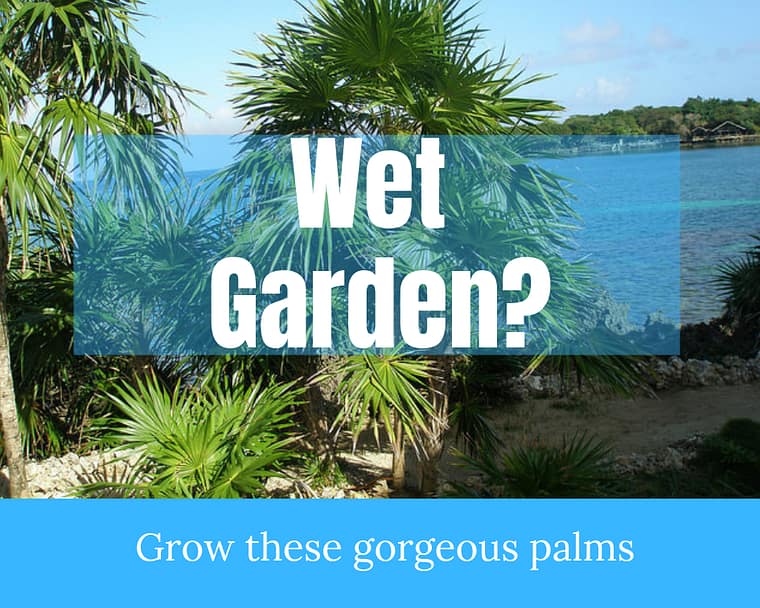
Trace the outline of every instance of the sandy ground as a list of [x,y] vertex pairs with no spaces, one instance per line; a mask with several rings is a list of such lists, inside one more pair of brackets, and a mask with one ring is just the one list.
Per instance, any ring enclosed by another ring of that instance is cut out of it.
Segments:
[[553,407],[557,400],[538,400],[521,403],[494,416],[495,427],[507,444],[540,439],[549,443],[559,440],[563,434],[587,431],[610,441],[618,454],[651,452],[698,433],[710,433],[718,430],[723,423],[730,418],[746,417],[760,420],[760,383],[742,385],[673,390],[657,394],[656,398],[617,399],[593,402],[587,406],[571,411]]
[[[533,400],[504,406],[490,411],[494,429],[507,446],[537,442],[555,444],[561,442],[562,436],[584,431],[609,441],[615,453],[621,456],[654,452],[698,433],[705,434],[716,432],[729,418],[746,417],[760,420],[760,383],[751,384],[674,390],[660,393],[654,398],[641,397],[631,399],[621,398],[591,401],[587,406],[570,411],[554,407],[558,399]],[[351,479],[360,482],[389,476],[392,456],[379,450],[368,440],[353,454],[344,451],[340,456]],[[457,464],[458,460],[449,453],[444,456],[441,468],[443,479],[462,479],[468,475],[467,471]]]

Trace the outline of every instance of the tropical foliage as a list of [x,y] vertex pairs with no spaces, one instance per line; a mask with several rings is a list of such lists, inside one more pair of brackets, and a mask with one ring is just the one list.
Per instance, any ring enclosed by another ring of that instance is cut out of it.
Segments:
[[112,441],[122,450],[133,451],[138,455],[129,480],[116,484],[108,482],[90,484],[84,492],[95,495],[120,491],[123,495],[149,497],[219,498],[250,497],[262,493],[267,478],[276,475],[282,462],[293,456],[291,431],[293,410],[300,405],[302,395],[292,384],[274,383],[266,384],[262,379],[250,384],[241,384],[238,378],[221,378],[213,372],[186,387],[179,383],[167,388],[153,374],[113,388],[107,397],[119,410],[121,417],[115,422]]
[[[66,261],[70,250],[72,192],[68,170],[74,158],[76,136],[91,133],[155,133],[176,130],[179,124],[179,106],[185,98],[185,90],[166,75],[143,61],[129,39],[140,2],[125,0],[111,0],[107,2],[4,0],[0,1],[0,205],[0,389],[0,405],[5,453],[10,466],[12,495],[25,493],[25,477],[18,425],[6,323],[5,290],[5,269],[11,252],[27,260],[35,233],[42,232],[40,244],[44,247],[57,247]],[[14,243],[15,252],[9,245],[9,237]]]
[[[514,447],[502,454],[500,458],[491,454],[485,454],[477,458],[461,455],[463,463],[484,476],[484,492],[491,497],[541,498],[546,497],[590,497],[599,492],[602,482],[609,479],[610,447],[604,442],[586,433],[563,437],[561,444],[556,446],[540,444]],[[478,490],[459,485],[459,490],[466,495]]]
[[729,319],[738,326],[748,328],[754,327],[756,331],[760,332],[760,236],[754,236],[759,243],[748,250],[738,259],[725,262],[718,269],[718,275],[716,281],[718,289],[726,304],[726,313]]
[[344,424],[349,425],[355,446],[361,432],[369,425],[372,429],[376,443],[380,445],[380,424],[385,430],[393,448],[393,481],[397,488],[403,487],[405,480],[404,461],[404,449],[405,441],[419,451],[420,447],[420,435],[426,433],[434,413],[429,401],[422,391],[429,377],[436,371],[428,361],[395,355],[374,355],[362,354],[343,358],[330,370],[338,376],[336,397],[341,407],[334,424],[339,430]]
[[[120,242],[121,249],[107,255],[125,261],[111,285],[99,295],[105,312],[113,311],[123,284],[139,285],[134,302],[144,306],[161,286],[175,293],[178,308],[202,287],[177,277],[208,276],[206,249],[215,229],[208,220],[234,196],[244,195],[261,221],[248,231],[238,230],[230,252],[255,258],[260,268],[291,268],[303,274],[339,258],[359,269],[380,252],[392,249],[407,268],[498,267],[506,259],[529,254],[551,262],[558,275],[551,305],[531,330],[551,337],[585,331],[579,311],[591,308],[587,296],[594,277],[584,265],[564,263],[560,252],[572,246],[572,227],[578,220],[560,179],[529,162],[535,151],[523,134],[556,130],[549,120],[559,105],[522,95],[523,88],[542,76],[526,76],[517,62],[481,50],[484,32],[457,0],[316,0],[301,21],[280,24],[275,35],[262,37],[264,52],[242,51],[231,75],[236,113],[245,121],[241,153],[232,165],[195,190],[179,171],[176,148],[165,137],[108,139],[111,134],[164,136],[180,130],[180,111],[188,91],[142,60],[130,41],[141,3],[127,0],[0,0],[0,305],[0,405],[4,445],[14,495],[24,494],[23,455],[43,456],[85,447],[91,439],[118,449],[133,464],[127,477],[88,485],[86,495],[162,497],[246,497],[262,495],[267,477],[298,469],[316,486],[345,479],[334,458],[341,434],[357,446],[365,432],[391,445],[395,488],[409,482],[407,459],[416,458],[423,491],[431,493],[449,425],[466,461],[486,478],[485,494],[495,496],[583,496],[597,493],[607,474],[608,446],[586,434],[565,438],[561,446],[504,447],[491,426],[487,407],[503,404],[506,377],[537,372],[560,374],[565,392],[603,386],[627,395],[640,388],[641,368],[637,359],[609,357],[421,358],[396,351],[343,357],[76,358],[72,353],[72,186],[68,169],[87,158],[76,136],[95,133],[105,179],[78,221],[77,243],[86,250]],[[366,135],[367,153],[400,135],[517,135],[509,146],[484,146],[478,155],[465,155],[440,186],[443,212],[459,224],[455,242],[424,228],[417,216],[402,230],[358,244],[345,234],[294,229],[294,200],[285,194],[286,177],[274,162],[253,179],[251,169],[271,135]],[[681,110],[614,112],[598,124],[570,118],[567,129],[647,132],[713,122],[736,109],[739,124],[755,124],[756,103],[715,104],[710,100],[690,100]],[[77,320],[83,335],[104,336],[123,325],[140,326],[126,349],[149,353],[162,343],[196,339],[170,308],[145,318],[122,306],[120,316],[94,315]],[[758,323],[757,251],[751,250],[744,259],[723,266],[721,282],[731,317],[742,323]],[[511,202],[487,215],[471,212],[495,200]],[[102,270],[96,264],[77,268],[82,281]],[[720,457],[745,451],[733,438]]]
[[693,97],[688,99],[682,106],[637,106],[629,110],[616,109],[603,114],[593,115],[573,115],[560,124],[554,123],[546,125],[546,132],[561,135],[603,135],[607,134],[632,135],[651,135],[674,134],[689,139],[693,130],[699,127],[711,129],[726,121],[730,121],[746,129],[747,134],[760,133],[760,102],[750,98],[743,101],[727,99]]
[[515,127],[538,124],[559,107],[552,102],[522,98],[516,94],[522,87],[541,77],[524,77],[518,64],[477,50],[484,31],[471,23],[471,10],[462,9],[458,0],[413,0],[401,3],[387,0],[342,0],[338,3],[319,0],[306,10],[304,22],[280,24],[278,35],[261,37],[266,51],[259,53],[243,52],[232,81],[238,92],[235,102],[238,115],[246,120],[247,130],[254,133],[413,134],[426,133],[453,134],[511,133]]
[[[479,50],[484,31],[472,23],[471,12],[455,0],[417,0],[401,3],[388,0],[321,0],[308,7],[303,21],[280,23],[277,35],[262,37],[264,52],[242,52],[231,81],[237,93],[233,102],[250,138],[236,164],[217,177],[215,183],[234,185],[239,195],[241,182],[248,180],[261,136],[276,134],[360,134],[384,137],[399,135],[499,135],[535,132],[559,106],[551,102],[521,96],[522,88],[542,76],[525,76],[518,63]],[[462,227],[453,246],[450,233],[444,236],[426,230],[418,220],[394,235],[392,245],[381,238],[368,239],[379,250],[405,252],[410,267],[453,268],[474,261],[489,268],[509,257],[534,254],[555,262],[566,279],[556,283],[574,287],[554,294],[557,312],[546,312],[547,327],[574,332],[572,317],[560,311],[585,309],[580,294],[589,277],[585,268],[561,262],[558,249],[569,244],[567,227],[575,217],[558,179],[524,160],[531,150],[517,138],[509,150],[497,144],[484,153],[462,154],[461,171],[440,187],[445,216],[455,218]],[[276,166],[250,185],[253,205],[269,218],[266,235],[248,239],[245,247],[254,249],[253,257],[291,268],[295,259],[328,260],[352,257],[359,268],[375,254],[371,246],[360,256],[339,235],[317,231],[292,231],[292,213],[282,213],[284,208],[294,209],[273,185],[283,182]],[[435,487],[435,465],[442,454],[443,434],[447,428],[451,362],[446,357],[435,360],[439,379],[427,382],[428,418],[436,423],[428,425],[419,454],[429,490]],[[492,214],[472,214],[479,201],[510,199],[510,203]],[[388,364],[363,358],[360,362],[363,370]],[[289,242],[288,252],[273,250],[272,243]],[[345,410],[353,420],[366,420],[355,409]],[[413,406],[416,392],[408,392],[406,408]],[[368,400],[359,400],[352,408],[365,408]],[[386,416],[385,427],[391,429],[394,422]],[[418,434],[427,428],[416,420]],[[423,260],[420,251],[435,254]],[[297,254],[316,251],[310,257]]]

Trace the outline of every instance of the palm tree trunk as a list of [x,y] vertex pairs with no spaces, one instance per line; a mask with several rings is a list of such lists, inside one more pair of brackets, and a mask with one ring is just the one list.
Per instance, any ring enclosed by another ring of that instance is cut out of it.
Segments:
[[6,273],[9,254],[8,245],[7,207],[5,197],[0,194],[0,421],[3,435],[4,453],[8,464],[10,481],[10,497],[28,497],[28,492],[23,452],[16,405],[11,364],[6,305]]
[[419,472],[419,490],[422,495],[433,495],[438,491],[439,473],[438,467],[443,453],[445,434],[448,429],[449,407],[449,396],[453,361],[453,357],[437,357],[435,362],[436,372],[431,375],[429,380],[430,400],[433,412],[429,425],[429,432],[423,439],[418,468]]
[[290,358],[290,362],[294,366],[301,378],[300,382],[304,388],[306,398],[302,406],[299,410],[299,417],[303,422],[307,431],[303,439],[309,449],[320,458],[322,462],[331,465],[336,462],[337,446],[337,439],[331,429],[328,403],[323,391],[324,385],[323,381],[317,382],[312,379],[322,366],[324,360],[319,356],[297,356]]
[[324,462],[331,464],[335,463],[337,450],[336,440],[331,431],[326,409],[325,399],[320,388],[317,384],[309,382],[306,385],[306,400],[303,405],[302,409],[308,431],[306,439],[310,449]]
[[400,415],[394,414],[394,436],[392,444],[392,481],[394,490],[398,491],[405,487],[405,472],[404,434],[402,421]]

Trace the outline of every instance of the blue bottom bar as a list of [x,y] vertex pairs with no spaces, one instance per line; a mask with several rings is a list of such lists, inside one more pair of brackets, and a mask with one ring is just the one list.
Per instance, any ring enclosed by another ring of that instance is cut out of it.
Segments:
[[129,606],[226,604],[275,605],[446,606],[516,605],[527,601],[534,606],[723,606],[755,604],[760,503],[753,500],[548,500],[544,501],[424,500],[310,501],[286,500],[213,501],[5,501],[0,501],[0,566],[4,581],[3,604],[9,599],[27,604]]

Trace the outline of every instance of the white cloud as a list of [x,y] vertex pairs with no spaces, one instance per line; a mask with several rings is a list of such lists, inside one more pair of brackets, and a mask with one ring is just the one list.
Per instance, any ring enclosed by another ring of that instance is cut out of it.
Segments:
[[624,57],[630,54],[631,50],[625,43],[622,26],[618,22],[611,21],[604,24],[597,24],[590,20],[586,20],[575,28],[563,31],[563,45],[557,52],[549,53],[540,58],[542,64],[557,65],[577,65],[613,61]]
[[616,80],[610,79],[603,77],[598,77],[591,86],[580,87],[576,92],[576,96],[579,100],[588,101],[598,101],[608,103],[619,103],[624,101],[629,97],[631,90],[631,80],[627,78]]
[[185,133],[190,135],[211,134],[230,135],[238,133],[241,129],[244,123],[236,117],[232,106],[228,104],[223,104],[208,114],[204,113],[192,108],[183,118],[183,124]]
[[617,22],[610,22],[604,25],[596,25],[592,21],[588,20],[577,27],[573,29],[565,31],[565,41],[572,45],[585,45],[604,44],[612,42],[620,38],[622,34],[622,27]]
[[624,79],[619,81],[609,80],[605,78],[598,78],[596,82],[596,88],[598,96],[601,98],[613,100],[626,98],[630,91],[630,79]]
[[656,50],[663,50],[682,49],[687,47],[688,43],[685,39],[677,38],[668,28],[661,26],[657,26],[650,32],[648,40],[650,46]]
[[631,51],[613,46],[602,45],[602,46],[580,47],[566,50],[554,60],[561,65],[575,65],[611,61],[628,56]]

